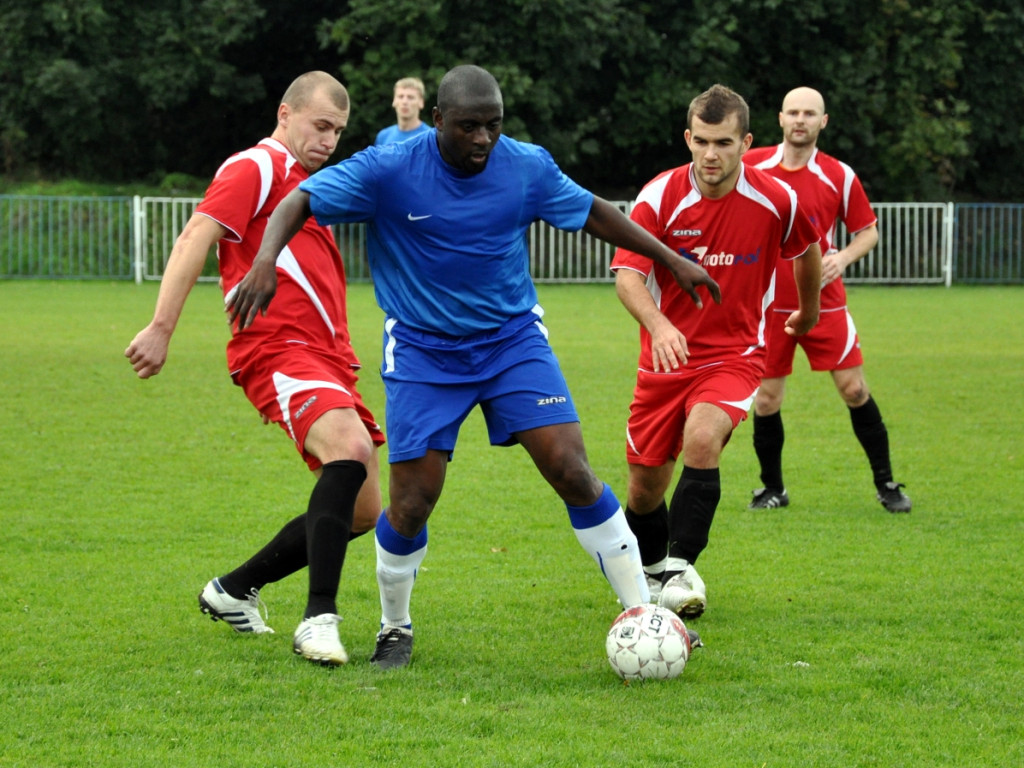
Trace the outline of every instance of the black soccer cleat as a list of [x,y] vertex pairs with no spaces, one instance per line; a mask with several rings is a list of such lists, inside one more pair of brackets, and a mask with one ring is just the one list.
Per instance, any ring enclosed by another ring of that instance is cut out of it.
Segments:
[[779,490],[775,490],[767,488],[762,488],[754,491],[752,500],[748,506],[751,509],[768,509],[789,506],[789,501],[788,493],[785,489]]
[[905,486],[901,483],[891,481],[884,484],[878,491],[876,497],[889,513],[910,513],[912,506],[911,501],[907,495],[900,490]]
[[369,662],[382,670],[386,670],[408,666],[410,662],[413,643],[413,634],[411,629],[400,627],[391,627],[378,633],[375,650]]

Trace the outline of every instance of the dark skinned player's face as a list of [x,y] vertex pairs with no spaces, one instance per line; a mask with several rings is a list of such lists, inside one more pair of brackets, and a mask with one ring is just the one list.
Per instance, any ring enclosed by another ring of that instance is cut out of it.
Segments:
[[437,129],[438,145],[443,159],[451,166],[466,173],[474,174],[482,172],[486,166],[490,153],[500,137],[502,128],[503,108],[500,98],[492,96],[466,99],[463,103],[450,106],[443,115],[437,107],[433,109],[434,124]]

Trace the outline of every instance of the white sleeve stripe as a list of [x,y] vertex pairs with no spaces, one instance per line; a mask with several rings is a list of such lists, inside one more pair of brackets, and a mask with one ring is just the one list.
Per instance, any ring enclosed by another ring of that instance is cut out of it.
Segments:
[[226,160],[218,170],[216,175],[220,174],[223,170],[232,164],[241,160],[251,160],[256,163],[260,174],[261,184],[260,193],[257,205],[250,218],[254,218],[264,205],[270,193],[273,177],[273,162],[268,151],[259,147],[255,147],[238,154]]

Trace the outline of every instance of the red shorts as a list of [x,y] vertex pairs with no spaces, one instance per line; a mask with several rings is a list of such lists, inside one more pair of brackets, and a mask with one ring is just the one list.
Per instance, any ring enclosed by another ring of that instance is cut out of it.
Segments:
[[710,403],[722,409],[732,420],[734,428],[746,418],[760,383],[761,366],[745,361],[708,365],[698,369],[666,373],[639,371],[627,426],[627,463],[649,466],[660,466],[677,459],[682,450],[683,432],[686,418],[697,403]]
[[298,345],[285,353],[255,358],[248,362],[232,377],[261,414],[282,427],[289,434],[311,471],[322,466],[319,460],[304,450],[306,437],[312,424],[327,411],[340,408],[355,409],[376,446],[386,442],[382,431],[356,389],[357,375],[349,362],[340,356],[326,354]]
[[765,378],[781,378],[792,374],[796,345],[802,346],[813,371],[833,371],[855,367],[863,364],[859,340],[851,315],[845,307],[821,312],[818,322],[808,334],[795,337],[785,333],[785,322],[791,313],[787,311],[771,311],[767,313],[765,334],[766,344]]

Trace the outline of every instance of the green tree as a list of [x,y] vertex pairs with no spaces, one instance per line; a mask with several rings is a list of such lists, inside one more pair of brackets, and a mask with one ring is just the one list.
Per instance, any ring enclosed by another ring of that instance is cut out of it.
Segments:
[[[233,115],[225,104],[246,104],[264,96],[259,74],[241,73],[220,57],[225,48],[250,36],[262,11],[254,0],[152,0],[144,5],[123,0],[52,0],[40,3],[29,0],[7,0],[0,11],[0,27],[5,31],[0,64],[0,135],[7,172],[38,166],[47,175],[73,174],[106,179],[128,179],[202,155],[202,138],[217,131],[216,119]],[[166,140],[175,131],[182,137],[178,142]]]
[[505,93],[508,134],[545,145],[568,172],[583,182],[603,189],[633,190],[656,172],[687,160],[683,132],[688,101],[716,81],[729,85],[749,98],[757,142],[778,141],[777,114],[783,93],[799,84],[813,85],[824,92],[834,121],[824,140],[827,147],[857,166],[876,199],[944,198],[952,191],[959,165],[969,154],[969,102],[957,92],[965,30],[975,20],[973,6],[957,0],[934,0],[926,4],[895,0],[790,0],[641,1],[527,0],[480,4],[459,0],[352,0],[347,13],[324,28],[325,44],[335,44],[344,59],[341,73],[356,93],[376,93],[377,101],[357,108],[356,131],[367,138],[390,119],[390,81],[406,74],[421,73],[435,86],[440,74],[458,62],[486,65],[499,79]]
[[344,61],[340,72],[353,93],[355,108],[350,131],[365,141],[395,119],[390,107],[392,82],[402,76],[420,75],[428,86],[428,110],[442,74],[457,63],[475,63],[490,69],[502,85],[506,115],[505,133],[522,140],[538,142],[548,148],[564,167],[594,178],[617,159],[607,156],[609,130],[623,130],[616,123],[612,101],[616,96],[615,73],[607,70],[621,56],[614,48],[624,46],[627,55],[647,39],[643,13],[618,0],[511,0],[501,3],[477,3],[464,0],[351,0],[348,13],[323,27],[324,44],[336,46]]
[[971,135],[971,153],[957,163],[959,190],[973,198],[992,201],[1024,201],[1024,65],[1024,6],[1016,0],[988,0],[970,3],[971,15],[963,36],[963,70],[959,90],[970,105]]
[[777,115],[782,97],[792,87],[805,84],[822,90],[831,119],[821,147],[854,165],[874,200],[946,200],[952,195],[993,200],[1024,199],[1024,6],[1014,0],[510,0],[482,4],[465,0],[278,0],[151,0],[5,0],[0,6],[0,159],[6,172],[136,181],[174,171],[207,177],[227,155],[271,132],[274,108],[286,85],[301,72],[319,68],[337,75],[350,89],[354,109],[339,158],[366,147],[380,128],[393,122],[392,85],[400,77],[417,74],[426,82],[428,111],[442,73],[457,63],[478,63],[490,69],[503,85],[508,135],[544,145],[569,174],[608,197],[627,198],[656,173],[689,159],[682,135],[689,100],[716,81],[728,84],[748,98],[755,144],[779,141]]

